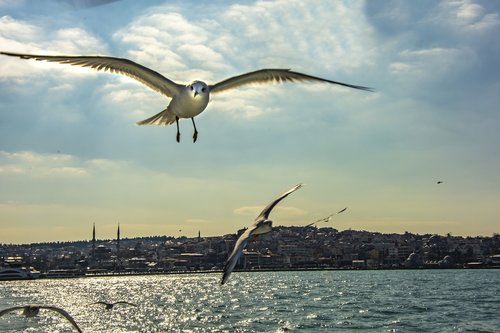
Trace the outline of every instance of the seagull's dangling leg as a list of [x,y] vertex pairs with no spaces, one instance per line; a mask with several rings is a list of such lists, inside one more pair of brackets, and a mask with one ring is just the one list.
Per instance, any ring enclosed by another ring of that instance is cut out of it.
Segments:
[[198,132],[196,128],[195,121],[194,123],[194,118],[191,118],[194,128],[193,139],[193,143],[196,142],[198,134]]
[[177,128],[176,141],[179,142],[180,142],[180,138],[179,123],[179,119],[177,115],[176,117],[176,124]]

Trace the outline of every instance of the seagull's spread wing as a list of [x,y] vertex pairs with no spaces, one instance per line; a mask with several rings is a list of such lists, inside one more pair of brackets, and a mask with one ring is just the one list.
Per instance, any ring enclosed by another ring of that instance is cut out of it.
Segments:
[[172,97],[178,93],[183,86],[176,83],[168,79],[159,73],[139,64],[127,59],[101,56],[57,56],[35,55],[24,54],[4,52],[0,52],[0,54],[17,57],[24,59],[33,59],[85,67],[89,67],[98,70],[108,71],[112,73],[119,73],[130,77],[144,84],[152,89],[169,97]]
[[69,313],[62,309],[57,307],[47,306],[40,306],[41,309],[45,309],[50,310],[57,312],[66,318],[77,330],[77,331],[81,333],[82,332],[80,328],[78,326],[76,322]]
[[345,207],[345,208],[337,212],[337,214],[339,214],[347,210],[347,207]]
[[[334,214],[330,214],[330,215],[324,218],[318,220],[314,222],[308,224],[304,227],[308,227],[315,224],[323,222],[329,222]],[[337,214],[339,214],[347,210],[347,207],[344,208],[336,213]]]
[[101,301],[96,301],[98,302],[90,303],[90,305],[98,304],[105,305],[105,306],[112,305],[112,304]]
[[256,219],[256,222],[243,233],[238,239],[230,256],[226,262],[222,279],[220,284],[224,284],[226,282],[237,263],[239,258],[246,247],[249,241],[253,235],[266,221],[270,212],[271,212],[275,205],[279,203],[283,199],[290,194],[298,189],[304,185],[300,183],[281,195],[267,206],[260,214]]
[[137,305],[135,304],[124,301],[119,301],[114,303],[115,304],[123,304],[132,306],[137,307]]
[[290,82],[313,81],[335,84],[356,89],[372,91],[372,88],[344,83],[325,79],[301,73],[292,71],[288,69],[263,69],[232,77],[217,83],[209,86],[210,92],[215,93],[234,88],[244,85],[254,83],[264,83],[275,82],[279,83],[284,82]]
[[18,310],[20,310],[24,309],[24,306],[16,306],[18,307],[13,307],[5,309],[0,311],[0,316],[1,316],[8,313]]
[[255,223],[242,234],[238,239],[230,256],[226,262],[224,267],[224,271],[221,283],[222,285],[226,282],[237,263],[240,256],[247,245],[252,236],[255,231],[259,226],[259,224]]
[[330,215],[324,218],[322,218],[314,222],[308,224],[304,227],[308,227],[315,224],[323,222],[328,222],[331,218],[333,215],[334,214],[330,214]]
[[289,190],[282,194],[277,198],[273,201],[266,207],[263,210],[255,220],[256,221],[258,221],[268,219],[268,217],[273,208],[283,199],[290,194],[303,186],[302,182],[293,187]]

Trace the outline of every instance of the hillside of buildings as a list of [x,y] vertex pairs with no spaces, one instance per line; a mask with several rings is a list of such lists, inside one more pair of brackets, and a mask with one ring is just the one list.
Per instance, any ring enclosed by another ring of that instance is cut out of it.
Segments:
[[[500,267],[500,235],[495,234],[490,237],[466,237],[447,235],[389,234],[374,232],[349,230],[339,231],[333,228],[299,227],[278,226],[273,228],[273,232],[260,236],[249,244],[241,257],[237,269],[294,269],[315,268],[322,269],[365,268],[370,269],[421,268]],[[0,244],[0,267],[17,266],[31,267],[43,273],[59,270],[78,272],[83,274],[102,273],[162,273],[188,271],[221,270],[238,237],[245,230],[241,230],[236,234],[231,234],[215,237],[182,237],[160,236],[106,240],[97,239],[86,241],[39,243],[19,245],[9,244]]]

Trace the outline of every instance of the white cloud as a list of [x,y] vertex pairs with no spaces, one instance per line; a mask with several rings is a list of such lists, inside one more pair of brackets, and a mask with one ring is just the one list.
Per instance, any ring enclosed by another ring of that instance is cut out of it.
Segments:
[[353,3],[349,5],[338,2],[312,2],[305,3],[301,1],[277,1],[273,2],[259,1],[251,5],[233,5],[223,16],[223,26],[235,26],[237,30],[229,40],[233,43],[233,48],[238,52],[231,55],[238,57],[245,53],[244,59],[252,61],[247,63],[253,63],[257,61],[261,66],[276,65],[275,61],[289,62],[289,66],[299,64],[303,66],[300,70],[304,70],[312,67],[330,71],[334,70],[354,68],[371,63],[372,42],[371,35],[371,28],[359,13],[363,3]]
[[[211,97],[212,101],[210,105],[210,112],[225,113],[234,118],[254,119],[264,115],[268,116],[273,113],[282,111],[282,109],[275,106],[271,106],[275,100],[279,99],[280,92],[286,94],[279,85],[272,87],[257,87],[253,89],[248,88],[244,88],[229,92],[218,94]],[[267,103],[261,103],[264,99]]]
[[88,175],[105,171],[110,172],[114,172],[124,167],[128,163],[103,159],[94,159],[86,160],[67,154],[43,154],[30,151],[21,151],[12,153],[4,151],[0,151],[0,175],[27,175],[31,177],[42,178],[65,177],[83,177]]
[[473,3],[469,1],[462,1],[460,2],[454,2],[456,3],[451,2],[448,4],[453,5],[458,5],[456,9],[456,17],[461,20],[465,22],[471,22],[476,20],[482,15],[484,11],[483,7],[477,4]]
[[[211,12],[213,16],[201,19],[184,15],[184,9],[167,5],[154,8],[114,34],[114,38],[130,45],[129,55],[132,59],[153,69],[180,83],[198,79],[211,83],[261,67],[288,67],[318,75],[330,76],[335,71],[347,71],[371,64],[374,50],[370,36],[372,32],[368,24],[359,14],[362,5],[324,2],[320,1],[307,5],[299,1],[273,2],[259,1],[250,5],[233,5],[220,12]],[[281,110],[275,106],[269,106],[271,95],[268,88],[255,88],[256,94],[241,88],[237,94],[212,96],[215,103],[211,108],[225,112],[233,117],[252,118]],[[264,99],[267,106],[262,105]]]
[[25,173],[25,169],[17,165],[13,165],[5,164],[4,165],[0,165],[0,175],[4,174],[6,175],[21,174]]
[[[201,26],[190,22],[179,13],[175,13],[157,14],[163,10],[157,9],[154,14],[142,16],[136,19],[126,27],[116,32],[113,37],[121,42],[133,45],[129,53],[134,59],[134,60],[161,72],[168,73],[175,76],[187,69],[191,61],[199,61],[201,56],[196,52],[190,53],[185,51],[193,48],[193,45],[203,45],[207,39],[207,35]],[[216,54],[216,51],[208,50],[212,56]],[[184,52],[178,52],[184,50]]]
[[452,33],[459,34],[467,33],[468,34],[486,33],[495,27],[500,26],[500,18],[498,13],[488,13],[483,6],[471,0],[458,0],[456,1],[445,1],[440,3],[434,15],[429,18],[431,23],[438,25],[445,25],[450,29]]
[[85,161],[85,165],[89,167],[91,169],[95,169],[101,171],[107,171],[114,172],[124,168],[124,167],[129,166],[129,163],[125,161],[120,161],[105,159],[93,159]]
[[0,19],[0,34],[5,38],[15,40],[26,41],[30,41],[34,38],[39,38],[40,36],[39,29],[34,25],[24,21],[17,20],[9,16],[2,16]]
[[474,65],[476,59],[472,53],[467,49],[445,48],[435,48],[411,50],[407,49],[399,52],[399,61],[392,63],[389,67],[392,73],[396,75],[414,75],[413,79],[427,79],[438,80],[452,71],[456,71],[457,68],[463,69]]
[[467,29],[474,31],[483,32],[488,30],[495,26],[498,26],[500,22],[498,14],[485,13],[485,9],[480,5],[468,0],[446,3],[443,4],[450,16],[450,20],[454,23]]
[[52,40],[46,40],[42,42],[42,46],[47,50],[52,50],[52,52],[57,52],[58,54],[89,55],[95,54],[95,52],[99,53],[105,51],[105,48],[103,42],[88,32],[80,28],[66,28],[57,30],[53,33]]
[[72,156],[65,154],[41,154],[30,151],[23,151],[11,153],[4,151],[0,151],[0,160],[8,160],[25,163],[40,163],[61,162],[65,162],[73,160]]
[[[0,18],[0,43],[2,46],[2,51],[37,54],[56,55],[61,55],[100,54],[105,53],[106,45],[101,40],[90,33],[80,28],[63,28],[52,31],[49,27],[38,25],[25,21],[16,19],[9,16],[4,16]],[[35,76],[39,76],[43,70],[45,75],[57,77],[62,73],[69,76],[80,75],[96,75],[95,71],[87,69],[71,66],[49,63],[43,63],[31,60],[24,60],[17,58],[2,56],[2,60],[0,63],[0,71],[2,74],[2,79],[9,78],[18,78]]]

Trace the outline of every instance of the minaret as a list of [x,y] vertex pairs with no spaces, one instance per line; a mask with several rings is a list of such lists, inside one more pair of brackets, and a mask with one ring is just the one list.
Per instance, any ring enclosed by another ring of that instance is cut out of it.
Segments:
[[117,243],[116,245],[117,257],[119,256],[120,248],[120,226],[118,222],[117,237]]
[[119,257],[120,249],[120,226],[118,222],[117,234],[116,251],[116,257],[115,270],[120,270],[120,255]]
[[202,240],[201,239],[201,233],[199,229],[198,236],[198,241]]
[[92,260],[95,260],[95,250],[96,240],[96,236],[95,223],[93,223],[93,227],[92,240]]

